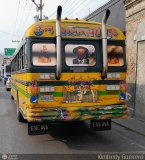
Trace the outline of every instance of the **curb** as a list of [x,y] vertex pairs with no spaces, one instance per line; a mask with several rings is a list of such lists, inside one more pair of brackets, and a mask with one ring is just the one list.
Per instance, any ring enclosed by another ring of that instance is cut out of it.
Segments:
[[112,122],[121,126],[129,130],[141,135],[145,137],[145,123],[144,123],[133,118],[129,118],[126,120],[112,120]]

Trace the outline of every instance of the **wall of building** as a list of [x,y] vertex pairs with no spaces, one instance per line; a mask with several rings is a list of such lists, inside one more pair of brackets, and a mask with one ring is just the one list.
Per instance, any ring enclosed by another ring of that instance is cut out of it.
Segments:
[[102,20],[102,18],[104,14],[107,9],[110,9],[111,13],[109,18],[108,20],[108,24],[115,26],[119,28],[124,32],[125,32],[125,10],[123,0],[110,0],[110,1],[101,7],[99,8],[95,11],[86,17],[84,18],[86,19],[98,22],[101,22]]
[[1,74],[2,70],[3,58],[4,58],[0,53],[0,76]]
[[128,64],[127,77],[127,88],[128,92],[132,95],[132,98],[130,102],[130,107],[131,107],[134,114],[134,115],[140,119],[145,120],[145,97],[144,99],[145,93],[145,44],[145,0],[127,0],[125,1],[126,13],[126,46]]

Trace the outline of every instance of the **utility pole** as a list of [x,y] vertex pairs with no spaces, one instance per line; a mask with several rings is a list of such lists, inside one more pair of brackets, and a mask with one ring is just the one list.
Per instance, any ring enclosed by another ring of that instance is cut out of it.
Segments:
[[37,9],[37,11],[41,11],[40,12],[39,20],[41,21],[42,19],[42,12],[44,4],[43,6],[42,1],[43,0],[40,0],[40,4],[38,4],[34,1],[36,0],[32,0],[32,2],[36,5]]
[[42,20],[42,8],[43,10],[42,0],[40,0],[40,20]]

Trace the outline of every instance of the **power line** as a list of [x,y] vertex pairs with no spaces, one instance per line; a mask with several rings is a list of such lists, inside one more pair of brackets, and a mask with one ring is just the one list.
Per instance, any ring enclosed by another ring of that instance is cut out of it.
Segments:
[[[77,13],[84,7],[79,7],[83,5],[86,0],[83,0],[83,1],[75,6],[77,7],[73,9],[75,10],[68,12],[67,16],[69,16],[73,13]],[[76,12],[77,9],[78,9],[80,10]],[[90,4],[90,1],[89,2]]]
[[70,14],[75,12],[77,8],[79,8],[84,1],[86,0],[83,0],[83,2],[79,1],[80,2],[74,5],[76,6],[71,8],[74,10],[70,10],[67,12],[67,16],[71,15]]
[[66,0],[62,5],[62,6],[66,6],[64,5],[70,0]]
[[20,0],[18,2],[17,10],[16,17],[15,21],[14,26],[13,34],[15,34],[16,24],[18,16],[20,3]]
[[31,12],[31,8],[33,4],[31,1],[31,4],[29,8],[29,10],[24,22],[23,26],[25,26],[25,25],[29,18]]
[[0,31],[0,33],[5,34],[8,36],[13,36],[17,37],[17,35],[15,34],[4,31]]
[[[56,14],[56,10],[52,12],[49,16],[49,18]],[[66,0],[62,5],[62,7],[66,5],[68,1],[72,1],[70,0]]]
[[[112,1],[108,0],[106,3],[98,7],[97,9],[95,9],[95,11],[92,12],[89,16],[84,17],[83,19],[88,19],[88,20],[93,18],[102,12],[106,10],[106,8],[104,8],[104,5],[109,5],[108,8],[112,7],[114,5],[118,3],[121,0],[118,0],[118,1],[112,4]],[[96,13],[96,11],[100,9],[102,11]],[[110,5],[109,4],[110,4]]]
[[70,6],[64,8],[63,15],[65,15],[72,9],[74,9],[74,6],[79,2],[81,1],[79,0],[78,0],[74,2],[73,0],[71,4],[67,4]]
[[[26,9],[27,3],[25,3],[25,5],[23,9],[22,14],[19,25],[18,26],[17,31],[18,33],[21,26],[23,21],[24,15]],[[27,2],[27,1],[26,0],[26,2]]]

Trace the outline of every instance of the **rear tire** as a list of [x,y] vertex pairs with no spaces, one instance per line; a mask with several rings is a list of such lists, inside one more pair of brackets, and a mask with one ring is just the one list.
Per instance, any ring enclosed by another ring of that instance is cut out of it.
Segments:
[[19,108],[19,104],[18,91],[17,92],[17,118],[19,122],[20,122],[26,123],[27,121],[28,120],[24,119],[23,115],[21,113]]
[[11,99],[14,100],[14,98],[11,94]]
[[27,123],[26,122],[28,121],[25,119],[24,118],[20,111],[18,105],[17,108],[17,118],[19,122]]

